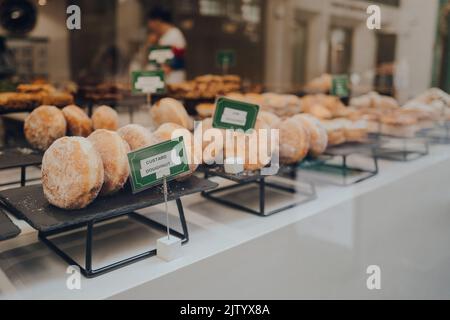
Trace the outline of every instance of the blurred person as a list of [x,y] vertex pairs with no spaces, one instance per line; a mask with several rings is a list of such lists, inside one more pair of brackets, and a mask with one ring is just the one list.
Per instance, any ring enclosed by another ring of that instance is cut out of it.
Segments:
[[167,46],[171,47],[175,57],[172,62],[161,66],[165,73],[166,81],[168,84],[179,83],[186,80],[185,63],[186,40],[180,29],[173,24],[173,18],[171,12],[162,7],[156,6],[151,9],[147,16],[147,26],[150,32],[147,41],[147,46],[149,47],[157,45],[160,46]]

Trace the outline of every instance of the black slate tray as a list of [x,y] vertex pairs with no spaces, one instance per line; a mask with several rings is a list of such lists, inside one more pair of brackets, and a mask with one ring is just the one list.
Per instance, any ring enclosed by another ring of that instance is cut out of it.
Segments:
[[13,238],[20,234],[21,230],[12,222],[3,210],[4,209],[0,208],[0,241],[1,241]]
[[43,155],[38,151],[27,148],[6,148],[4,149],[0,149],[0,170],[7,169],[37,165],[41,165]]
[[[122,191],[111,197],[98,198],[90,205],[85,209],[70,211],[60,209],[49,204],[47,200],[45,199],[41,185],[34,185],[21,188],[0,191],[0,199],[11,213],[21,217],[37,230],[43,232],[47,232],[73,226],[82,225],[88,222],[112,218],[141,209],[163,203],[164,199],[161,186],[133,195],[129,186]],[[215,188],[218,184],[193,176],[182,182],[173,181],[169,183],[169,201],[174,200],[184,196]]]

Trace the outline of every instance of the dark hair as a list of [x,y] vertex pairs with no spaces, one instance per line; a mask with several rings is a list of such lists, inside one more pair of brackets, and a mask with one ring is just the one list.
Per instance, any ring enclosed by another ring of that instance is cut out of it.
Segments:
[[155,6],[148,12],[147,17],[147,21],[150,20],[160,20],[167,23],[172,23],[173,21],[172,13],[170,11],[163,7],[157,6]]

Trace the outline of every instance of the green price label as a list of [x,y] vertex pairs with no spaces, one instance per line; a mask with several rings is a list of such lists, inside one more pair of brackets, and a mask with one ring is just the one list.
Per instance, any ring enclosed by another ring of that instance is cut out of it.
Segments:
[[161,183],[165,177],[168,181],[173,179],[179,175],[190,171],[189,167],[183,138],[179,137],[162,143],[135,151],[128,154],[128,158],[131,176],[131,182],[133,193],[137,193]]
[[349,79],[347,75],[334,75],[332,81],[331,95],[333,95],[339,97],[348,97],[350,93],[349,92]]
[[236,54],[234,50],[221,50],[217,52],[216,60],[219,67],[234,67],[236,64]]
[[239,101],[230,99],[223,97],[219,97],[216,102],[216,110],[213,119],[213,127],[223,129],[241,129],[245,131],[249,130],[254,128],[259,110],[259,106],[257,105]]
[[157,71],[134,71],[131,76],[132,82],[132,87],[133,93],[137,94],[142,93],[149,94],[160,93],[164,93],[165,91],[164,73],[161,69]]
[[173,60],[175,57],[174,53],[171,47],[169,46],[151,46],[149,50],[148,57],[148,61],[155,64],[159,65],[166,64],[170,64]]

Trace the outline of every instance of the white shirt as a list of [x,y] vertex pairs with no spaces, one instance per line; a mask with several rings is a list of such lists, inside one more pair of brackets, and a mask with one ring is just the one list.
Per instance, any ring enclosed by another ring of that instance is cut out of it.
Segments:
[[[158,44],[162,46],[169,46],[174,47],[180,49],[186,49],[186,42],[185,38],[180,30],[176,27],[172,27],[160,38]],[[186,74],[185,70],[174,70],[166,76],[166,83],[170,84],[182,82],[186,80]]]

